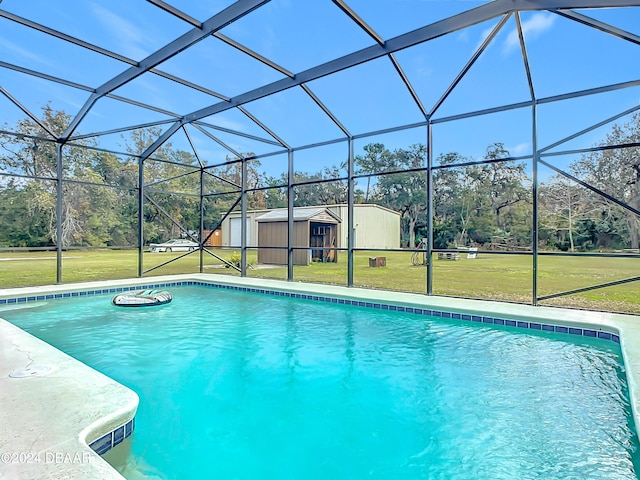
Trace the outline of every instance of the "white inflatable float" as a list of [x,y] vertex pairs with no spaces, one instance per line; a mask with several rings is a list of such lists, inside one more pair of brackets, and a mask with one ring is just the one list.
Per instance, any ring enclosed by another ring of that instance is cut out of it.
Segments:
[[116,306],[129,307],[139,307],[161,305],[167,304],[172,301],[172,295],[170,292],[161,290],[144,290],[140,291],[134,291],[121,293],[113,297],[112,304]]

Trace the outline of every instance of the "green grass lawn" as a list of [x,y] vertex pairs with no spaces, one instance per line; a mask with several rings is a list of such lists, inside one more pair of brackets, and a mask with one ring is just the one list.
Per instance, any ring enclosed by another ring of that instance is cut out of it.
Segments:
[[[475,259],[467,259],[462,255],[460,261],[434,260],[433,291],[440,295],[531,303],[532,257],[523,255],[493,255],[481,254]],[[640,266],[640,259],[628,258],[612,258],[540,256],[538,268],[538,295],[545,295],[636,276]],[[354,285],[364,287],[422,293],[426,292],[426,267],[411,265],[411,254],[407,252],[356,252],[354,256]],[[63,253],[63,283],[137,277],[137,250],[100,250],[70,250]],[[2,252],[0,256],[0,288],[54,284],[56,279],[56,252]],[[640,284],[635,282],[545,301],[543,304],[612,311],[640,313]],[[314,263],[308,266],[294,266],[294,280],[299,281],[347,285],[347,254],[341,251],[337,263]],[[200,263],[199,251],[149,272],[145,276],[198,272]],[[269,266],[257,265],[257,251],[248,251],[248,261],[255,266],[247,271],[249,277],[287,279],[287,266]],[[238,275],[237,271],[225,267],[221,261],[205,253],[203,257],[204,273]],[[183,255],[179,253],[144,253],[144,266],[146,270]],[[371,256],[386,256],[386,267],[373,268],[368,265]],[[227,260],[234,250],[218,249],[214,253]]]

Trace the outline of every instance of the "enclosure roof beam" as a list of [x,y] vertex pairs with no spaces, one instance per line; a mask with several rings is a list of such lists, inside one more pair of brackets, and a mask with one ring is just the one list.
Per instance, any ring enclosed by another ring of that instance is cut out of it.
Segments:
[[[5,68],[25,74],[81,90],[94,93],[95,89],[91,87],[40,72],[29,69],[5,62],[0,61],[0,68]],[[167,123],[179,119],[181,115],[150,105],[124,97],[112,94],[108,94],[106,97],[173,117],[174,118],[156,123]],[[253,136],[240,132],[220,127],[212,126],[217,129],[263,142],[278,145],[280,144],[271,140]],[[73,140],[106,134],[111,132],[98,132],[69,137],[69,140]],[[159,75],[172,80],[186,85],[191,82],[185,82],[178,78],[162,72],[154,71]],[[120,128],[120,131],[132,130],[140,127],[136,126]],[[216,96],[216,94],[203,88],[199,88],[200,91]],[[194,83],[193,88],[198,87]],[[208,126],[205,122],[201,124]]]
[[[144,185],[144,188],[154,186],[165,183],[170,182],[177,179],[183,178],[200,172],[194,169],[193,171],[176,175],[168,178],[164,178]],[[196,194],[188,194],[184,192],[175,192],[177,194],[194,195]],[[191,164],[190,167],[194,167]]]
[[184,126],[183,124],[182,129],[185,134],[190,145],[199,164],[202,169],[204,165],[196,148],[194,142],[193,142],[189,133],[187,130],[185,124]]
[[200,41],[207,36],[241,18],[270,0],[239,0],[203,23],[201,28],[194,28],[150,55],[135,66],[131,67],[124,72],[118,75],[97,88],[95,93],[91,95],[79,112],[72,121],[63,135],[63,139],[69,138],[97,100],[141,75],[158,65]]
[[[376,44],[317,66],[296,74],[294,78],[286,78],[244,93],[233,98],[228,102],[221,102],[193,112],[185,116],[185,122],[191,122],[288,89],[358,65],[424,42],[509,13],[515,9],[514,5],[519,4],[513,0],[496,0],[489,3],[396,37],[386,41],[384,45]],[[531,1],[522,4],[526,6],[535,2]]]
[[280,145],[285,147],[285,148],[289,149],[290,147],[286,142],[277,135],[268,127],[262,122],[249,112],[242,106],[238,106],[238,110],[240,111],[255,123],[267,133],[273,137]]
[[242,158],[242,155],[231,147],[215,136],[200,126],[194,123],[195,124],[191,124],[205,135],[233,154],[239,158]]
[[638,110],[640,110],[640,105],[636,105],[618,114],[601,121],[593,125],[575,133],[549,145],[545,147],[538,150],[539,153],[542,153],[554,148],[562,144],[570,141],[589,132],[597,129],[608,124],[633,113]]
[[380,45],[384,45],[384,39],[372,28],[354,11],[342,0],[332,0],[334,4],[335,4],[353,21]]
[[432,117],[446,100],[463,78],[486,49],[509,19],[510,15],[504,15],[500,21],[494,26],[490,33],[476,50],[472,56],[459,73],[443,94],[434,105],[428,115],[428,118]]
[[[213,166],[209,166],[205,167],[204,173],[209,176],[216,179],[231,185],[239,190],[241,189],[241,185],[239,185],[229,180],[217,175],[210,172],[209,170],[217,167],[217,166],[223,166],[221,165]],[[235,192],[221,192],[220,194],[237,193]],[[211,193],[207,195],[212,195]]]
[[290,78],[277,81],[233,98],[227,103],[219,103],[194,112],[186,116],[186,121],[193,121],[237,106],[337,72],[357,65],[445,35],[515,11],[532,11],[553,9],[638,6],[638,0],[496,0],[489,3],[396,37],[381,44],[371,46],[309,69]]
[[425,118],[425,120],[429,118],[428,114],[417,93],[413,87],[410,81],[393,53],[388,56],[396,70],[417,106]]
[[188,23],[197,28],[202,28],[202,23],[197,20],[184,12],[161,0],[147,0],[148,2],[165,11]]
[[[234,48],[245,54],[274,69],[287,77],[292,78],[295,76],[294,74],[282,66],[274,62],[234,40],[218,32],[214,32],[213,36]],[[254,116],[241,107],[238,107],[241,112],[278,141],[277,145],[288,147],[285,142],[276,135]]]
[[548,168],[559,174],[597,194],[625,209],[639,216],[640,216],[640,211],[621,200],[616,198],[601,190],[585,182],[561,169],[541,159],[538,159],[539,162]]
[[[150,124],[161,124],[173,122],[178,120],[182,117],[179,114],[123,97],[111,94],[107,94],[106,97],[153,111],[172,117],[172,118],[155,122],[150,122]],[[199,121],[191,123],[198,123],[199,125],[246,138],[257,141],[278,146],[281,146],[281,144],[273,140],[222,127],[210,124],[206,122]],[[100,132],[96,133],[86,134],[71,137],[70,140],[92,136],[97,136],[109,133],[111,132]],[[121,131],[125,131],[144,127],[132,126],[131,126],[121,128]]]
[[66,34],[59,31],[32,21],[14,14],[0,9],[0,16],[19,24],[36,30],[54,37],[103,55],[130,65],[138,65],[136,61],[106,49]]
[[[380,45],[384,45],[384,39],[371,27],[354,11],[342,0],[333,0],[333,3],[337,5],[341,10],[363,30]],[[414,101],[425,117],[427,119],[427,113],[418,96],[405,73],[393,53],[389,53],[389,57],[398,74],[399,74]],[[340,127],[347,136],[350,136],[346,129]]]
[[[144,154],[150,155],[184,123],[190,123],[201,119],[300,85],[389,54],[495,18],[503,16],[515,11],[529,11],[582,8],[638,6],[636,0],[495,0],[475,8],[387,40],[382,44],[373,45],[298,73],[293,78],[288,77],[244,93],[232,98],[227,102],[219,102],[186,115],[147,149]],[[258,0],[254,0],[255,8],[260,7]],[[112,82],[118,82],[117,76]],[[170,48],[175,42],[165,47]]]
[[228,37],[218,32],[212,34],[214,37],[235,48],[245,54],[276,70],[281,73],[288,77],[293,78],[294,74],[288,70],[263,56],[256,52]]
[[341,129],[345,136],[350,137],[351,135],[344,125],[340,122],[337,118],[311,90],[307,85],[303,84],[302,83],[301,87],[311,98],[336,125]]
[[[537,105],[555,102],[575,98],[609,92],[622,89],[640,86],[640,80],[634,80],[615,84],[583,90],[542,98],[538,98],[534,101],[527,101],[479,110],[450,116],[431,119],[431,123],[435,124],[442,123],[494,113],[527,107],[533,105]],[[400,129],[409,128],[413,128],[413,124],[408,126],[400,127]],[[371,134],[367,133],[363,136],[368,136]]]
[[163,71],[154,68],[149,70],[152,73],[164,78],[196,90],[224,101],[228,101],[230,99],[228,97],[218,92],[209,89],[200,85],[181,78]]
[[5,68],[28,75],[32,76],[56,83],[75,88],[89,92],[95,92],[94,88],[64,79],[26,68],[2,61],[0,61],[0,67]]
[[513,5],[513,10],[527,11],[540,10],[571,9],[606,8],[623,7],[638,6],[638,1],[636,0],[550,0],[506,0]]
[[140,160],[143,162],[148,158],[169,138],[184,125],[185,122],[179,121],[171,125],[166,131],[165,131],[149,146],[140,154]]
[[520,46],[523,61],[528,83],[531,99],[533,101],[535,101],[536,97],[530,65],[528,57],[527,48],[525,40],[520,16],[519,12],[516,12],[515,16],[516,24]]
[[[98,46],[63,33],[2,10],[0,10],[0,16],[4,17],[15,22],[49,35],[114,59],[133,66],[138,66],[139,62]],[[163,71],[153,68],[149,72],[209,95],[213,96],[222,100],[228,100],[228,97],[199,85]],[[37,72],[33,72],[32,75],[42,76],[43,74],[37,75]],[[94,87],[89,90],[95,91]]]
[[192,124],[210,128],[216,130],[227,133],[239,136],[256,141],[278,146],[282,146],[281,143],[274,140],[264,138],[242,132],[238,131],[201,121],[192,122]]
[[612,35],[624,40],[640,45],[640,36],[613,26],[579,13],[568,10],[555,10],[554,13],[570,19]]
[[599,87],[596,87],[588,89],[542,98],[536,100],[536,104],[550,103],[585,96],[608,92],[626,88],[640,86],[640,80],[634,80],[630,81],[624,82]]
[[633,148],[636,149],[640,146],[640,142],[630,142],[630,143],[596,146],[592,147],[575,149],[541,153],[540,158],[547,158],[560,156],[588,154],[598,152],[606,152],[612,150]]
[[162,114],[171,117],[175,120],[181,118],[179,114],[147,104],[134,100],[124,97],[112,94],[108,94],[104,97],[120,101],[121,102],[126,103]]
[[47,126],[34,115],[5,89],[0,85],[0,92],[21,110],[30,118],[41,128],[53,139],[57,138],[56,137]]
[[163,120],[130,126],[113,129],[106,131],[97,132],[74,136],[69,139],[69,141],[74,141],[82,139],[87,138],[118,133],[139,129],[147,128],[151,127],[175,122],[175,119],[166,119],[168,120]]

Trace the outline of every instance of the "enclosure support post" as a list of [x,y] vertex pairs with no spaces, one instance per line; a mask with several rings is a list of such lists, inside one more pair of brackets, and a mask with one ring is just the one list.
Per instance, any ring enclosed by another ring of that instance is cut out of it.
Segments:
[[241,163],[241,241],[241,276],[246,277],[247,237],[246,218],[247,220],[247,159],[243,157]]
[[347,238],[348,248],[348,261],[347,286],[352,287],[354,283],[354,199],[354,142],[353,137],[349,137],[348,172],[348,220],[347,224],[348,232]]
[[56,143],[56,165],[57,171],[56,194],[56,240],[57,247],[56,252],[56,283],[61,285],[62,281],[62,232],[63,198],[62,199],[63,191],[62,184],[63,172],[62,151],[63,143]]
[[204,169],[201,165],[200,172],[200,215],[199,236],[198,238],[200,246],[199,251],[199,272],[202,273],[204,272],[204,267],[203,263],[204,257],[204,242],[205,240],[204,233],[204,180],[205,176]]
[[141,156],[139,159],[138,184],[138,277],[142,277],[144,270],[143,260],[144,244],[144,160]]
[[294,157],[293,150],[289,149],[288,152],[288,172],[287,195],[287,219],[288,223],[287,232],[287,281],[293,281],[294,275],[293,263],[294,223],[294,193],[293,189],[294,173]]
[[533,154],[532,177],[532,248],[533,252],[532,265],[532,305],[538,305],[538,245],[539,241],[538,236],[538,209],[539,205],[538,198],[538,167],[540,155],[537,144],[537,104],[532,105],[532,144]]
[[433,266],[432,261],[433,241],[434,237],[433,232],[433,217],[434,213],[433,204],[433,172],[432,125],[430,119],[427,125],[427,148],[426,152],[427,156],[426,200],[427,204],[426,220],[427,224],[426,267],[426,291],[427,295],[432,295],[433,291]]

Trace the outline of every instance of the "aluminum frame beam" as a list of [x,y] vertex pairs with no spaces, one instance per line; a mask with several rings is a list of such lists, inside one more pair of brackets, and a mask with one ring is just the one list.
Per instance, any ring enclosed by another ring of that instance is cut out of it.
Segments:
[[197,28],[202,28],[202,23],[184,12],[161,0],[147,0],[148,2],[161,9],[175,16]]
[[[103,48],[53,29],[0,9],[0,16],[19,24],[68,42],[78,46],[122,62],[132,66],[138,66],[140,63],[132,59]],[[198,85],[154,68],[149,71],[160,76],[208,94],[226,101],[227,97]]]
[[[396,37],[386,41],[383,45],[377,44],[352,53],[306,70],[296,75],[292,78],[288,77],[249,91],[232,98],[227,102],[220,102],[196,111],[186,115],[175,125],[158,138],[141,156],[149,156],[173,134],[181,124],[190,123],[201,119],[291,88],[295,87],[360,64],[439,37],[511,12],[514,8],[514,2],[510,0],[496,0],[487,4]],[[111,82],[118,83],[118,77]]]
[[184,117],[184,122],[191,122],[267,96],[323,77],[387,55],[418,44],[508,13],[513,9],[513,2],[506,0],[497,0],[490,3],[388,40],[383,45],[377,44],[311,68],[297,74],[292,78],[286,78],[236,96],[228,102],[218,103],[191,113]]
[[141,75],[217,31],[251,12],[262,5],[267,3],[271,0],[240,0],[226,8],[203,23],[201,28],[194,28],[150,55],[137,65],[130,68],[100,86],[96,90],[85,103],[62,136],[63,140],[69,138],[97,100]]
[[[206,130],[198,125],[194,124],[192,125],[206,136],[212,140],[237,157],[241,158],[242,156],[241,154],[211,133]],[[186,125],[182,125],[183,130]]]
[[624,40],[640,45],[640,36],[613,26],[579,13],[568,10],[555,10],[554,13],[583,24],[589,27],[594,28],[617,37]]
[[[289,77],[241,94],[225,102],[220,102],[185,115],[180,122],[189,123],[288,89],[366,62],[477,24],[518,11],[529,11],[578,8],[638,6],[638,1],[611,0],[607,1],[585,0],[572,2],[557,0],[496,0],[489,3],[385,41],[383,45],[377,44],[311,68],[297,74],[293,78]],[[164,135],[158,145],[161,145],[169,136]],[[153,150],[144,153],[152,154]]]
[[489,45],[508,21],[511,15],[508,14],[503,16],[501,20],[494,26],[489,34],[483,41],[456,77],[443,94],[436,102],[428,114],[428,118],[432,117],[442,105],[475,63],[487,48]]
[[425,120],[429,118],[429,115],[420,98],[416,91],[393,53],[388,55],[388,56],[397,72],[411,96],[417,106],[425,118]]
[[216,32],[212,34],[214,37],[235,48],[243,53],[276,70],[286,76],[292,78],[294,77],[294,74],[288,70],[247,47],[224,35],[219,32]]
[[0,85],[0,93],[2,94],[10,101],[22,111],[33,121],[46,133],[53,139],[57,138],[46,125],[36,116],[28,109],[24,106],[16,99],[5,89]]
[[332,0],[334,4],[340,8],[343,12],[363,30],[377,43],[380,45],[384,45],[384,39],[372,28],[348,5],[342,0]]
[[[232,108],[238,108],[278,141],[269,143],[286,147],[289,153],[290,170],[292,170],[294,150],[242,107],[245,103],[297,86],[301,87],[349,138],[349,205],[351,222],[354,204],[352,184],[357,176],[353,174],[353,139],[372,135],[376,132],[352,136],[311,91],[306,84],[311,81],[386,55],[390,58],[426,118],[426,122],[409,126],[393,127],[381,132],[400,130],[417,126],[427,126],[428,145],[431,149],[431,127],[436,123],[528,106],[532,107],[533,123],[534,202],[536,202],[537,172],[538,164],[544,165],[637,215],[640,211],[555,167],[541,159],[543,152],[636,110],[636,106],[542,149],[537,147],[536,108],[540,104],[640,85],[640,80],[559,95],[537,100],[530,71],[522,28],[518,12],[546,10],[640,46],[640,36],[612,26],[576,12],[570,9],[640,6],[638,1],[602,0],[497,0],[455,16],[385,41],[372,29],[342,0],[332,1],[378,44],[306,70],[296,75],[217,31],[270,0],[240,0],[203,23],[161,0],[147,1],[194,26],[191,31],[157,51],[141,62],[137,62],[86,42],[0,10],[0,16],[20,23],[76,45],[129,64],[131,68],[95,89],[42,73],[0,62],[0,66],[90,92],[92,94],[62,137],[57,139],[47,128],[43,128],[57,144],[57,226],[60,231],[62,219],[62,183],[68,181],[63,179],[61,168],[63,146],[99,98],[108,97],[138,106],[159,110],[136,101],[115,96],[111,92],[146,72],[151,72],[173,81],[208,94],[223,101],[183,116],[166,112],[175,118],[156,123],[173,123],[167,132],[157,139],[139,158],[139,174],[140,216],[143,211],[144,198],[159,208],[145,192],[142,177],[145,159],[179,128],[183,128],[198,160],[201,179],[200,200],[204,198],[202,177],[207,173],[185,127],[190,123],[204,132],[200,118]],[[425,111],[394,56],[395,52],[490,19],[502,17],[491,35],[495,35],[514,12],[532,101],[474,112],[432,121],[431,117],[490,42],[491,38],[487,39],[450,87],[431,113]],[[207,36],[211,35],[284,74],[287,78],[245,93],[235,98],[227,98],[201,86],[164,72],[157,71],[154,66],[179,53]],[[567,292],[538,297],[536,285],[537,271],[534,263],[533,302],[622,283],[637,281],[640,276]],[[242,214],[246,217],[246,158],[241,158],[243,170],[243,184],[241,188]],[[348,285],[353,285],[353,239],[349,236],[349,260]],[[242,276],[246,275],[247,231],[242,231]],[[41,123],[0,86],[0,92],[42,127]],[[58,231],[57,281],[61,283],[61,235]],[[532,256],[535,263],[539,254],[535,238]],[[140,261],[142,258],[142,217],[140,217]],[[290,255],[289,261],[290,279],[292,279],[292,260]],[[292,190],[292,175],[290,174],[287,187]],[[292,197],[288,201],[288,209],[293,211]],[[534,212],[534,224],[538,211],[537,203]],[[433,215],[433,208],[429,206],[429,215]],[[428,165],[430,171],[439,167]],[[203,230],[201,205],[201,236]],[[293,250],[289,239],[289,254]],[[138,271],[142,274],[142,260]],[[345,140],[339,139],[326,144]],[[167,215],[176,225],[181,226]]]
[[535,103],[536,95],[533,80],[528,55],[527,48],[519,12],[516,12],[515,15],[516,25],[520,47],[529,89],[530,93],[531,100]]
[[287,149],[291,148],[287,143],[276,134],[267,126],[259,120],[242,106],[237,106],[238,110],[242,112],[246,116],[255,123],[278,142],[280,143],[280,145]]
[[300,84],[301,87],[307,94],[316,104],[340,129],[345,135],[345,137],[350,137],[351,135],[348,130],[320,99],[313,92],[306,84]]

